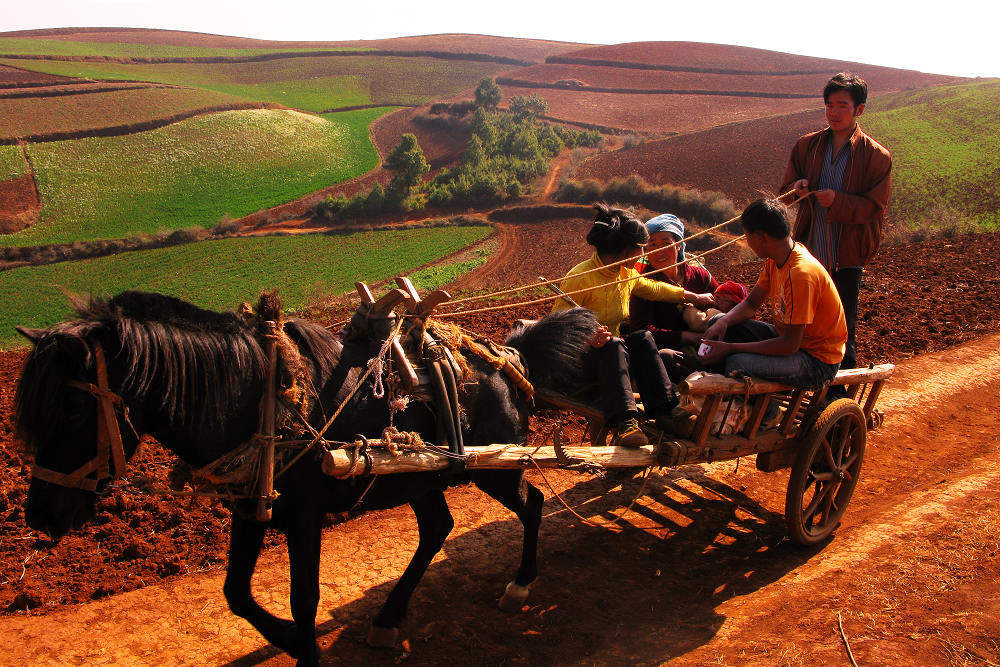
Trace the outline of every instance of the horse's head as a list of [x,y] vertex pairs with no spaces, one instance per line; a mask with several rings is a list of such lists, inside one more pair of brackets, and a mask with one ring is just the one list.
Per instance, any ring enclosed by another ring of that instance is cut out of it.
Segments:
[[[104,358],[118,353],[104,324],[93,322],[77,322],[46,330],[17,329],[35,345],[26,361],[17,390],[15,419],[18,435],[35,459],[25,512],[28,525],[57,539],[73,529],[79,528],[94,516],[97,493],[111,480],[123,473],[124,462],[137,448],[139,438],[124,416],[129,406],[114,394],[121,379],[112,368],[110,375]],[[102,396],[108,408],[109,415],[101,410]]]

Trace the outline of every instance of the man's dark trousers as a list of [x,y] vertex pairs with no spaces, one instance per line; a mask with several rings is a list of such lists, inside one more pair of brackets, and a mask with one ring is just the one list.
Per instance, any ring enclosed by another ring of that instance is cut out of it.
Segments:
[[856,367],[856,353],[855,334],[858,310],[858,305],[862,268],[841,268],[834,271],[832,277],[839,294],[844,309],[848,334],[845,350],[845,355],[840,367],[844,369]]

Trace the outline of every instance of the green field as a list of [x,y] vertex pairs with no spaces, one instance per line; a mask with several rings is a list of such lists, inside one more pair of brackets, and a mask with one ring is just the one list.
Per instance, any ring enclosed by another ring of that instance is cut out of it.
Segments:
[[0,145],[0,181],[4,181],[21,175],[25,173],[25,166],[19,146]]
[[878,110],[862,115],[861,124],[865,131],[890,149],[893,155],[893,190],[890,202],[890,213],[894,219],[908,223],[933,223],[956,217],[986,228],[1000,228],[1000,160],[1000,129],[996,122],[996,110],[1000,103],[1000,80],[988,81],[893,94],[877,98]]
[[[314,51],[323,49],[309,48],[265,48],[251,49],[181,46],[116,42],[92,42],[31,38],[0,38],[0,54],[78,56],[99,56],[133,58],[172,57],[205,57],[258,55],[263,53],[280,52]],[[348,51],[358,49],[338,48],[329,50]]]
[[372,56],[336,56],[291,58],[249,63],[193,63],[137,64],[5,60],[0,62],[42,72],[67,76],[102,79],[153,81],[208,89],[252,100],[272,101],[296,108],[314,111],[361,104],[424,104],[473,86],[482,78],[509,69],[509,65],[470,61],[456,61],[418,57]]
[[[231,309],[244,300],[254,302],[261,289],[278,288],[285,308],[297,309],[320,297],[350,290],[355,280],[378,281],[403,273],[452,253],[487,236],[491,227],[467,226],[359,233],[350,235],[322,235],[228,239],[201,242],[169,248],[126,253],[96,259],[14,269],[0,274],[0,348],[18,345],[21,341],[13,326],[45,327],[72,316],[58,285],[76,293],[113,295],[127,289],[149,290],[178,296],[204,307],[218,310]],[[420,272],[417,276],[421,290],[438,286],[484,261],[486,256],[479,252],[473,260],[462,262],[452,270]]]
[[202,116],[156,130],[123,136],[33,144],[28,147],[42,194],[41,222],[21,233],[0,236],[0,245],[32,245],[93,239],[120,238],[133,233],[213,225],[225,215],[237,217],[281,203],[369,171],[378,165],[378,155],[370,141],[368,127],[372,120],[389,110],[383,108],[314,116],[286,110],[231,111]]

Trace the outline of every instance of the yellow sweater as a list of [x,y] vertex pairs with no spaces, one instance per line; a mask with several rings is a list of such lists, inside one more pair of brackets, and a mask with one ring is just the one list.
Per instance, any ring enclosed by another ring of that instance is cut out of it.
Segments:
[[[570,296],[580,305],[593,311],[598,321],[609,329],[615,335],[619,335],[620,325],[629,317],[629,300],[633,293],[648,300],[674,302],[683,301],[683,288],[664,282],[656,281],[643,277],[630,264],[607,268],[584,275],[578,274],[604,266],[596,252],[592,257],[572,268],[560,284],[561,289],[566,292],[600,286],[592,291]],[[568,309],[572,306],[564,299],[557,299],[554,304],[552,313]],[[611,285],[607,284],[630,278],[627,282]]]

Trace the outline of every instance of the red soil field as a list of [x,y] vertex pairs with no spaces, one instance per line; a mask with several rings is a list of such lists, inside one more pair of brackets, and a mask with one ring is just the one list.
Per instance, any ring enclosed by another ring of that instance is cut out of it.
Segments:
[[822,101],[814,99],[782,99],[729,96],[597,93],[562,90],[521,88],[502,86],[506,103],[511,96],[536,94],[545,99],[549,107],[548,116],[555,119],[593,124],[641,133],[657,134],[693,132],[725,123],[787,113],[821,106]]
[[40,204],[31,174],[26,174],[15,178],[0,182],[0,234],[8,234],[23,230],[36,221]]
[[89,42],[126,42],[146,44],[224,48],[259,48],[264,49],[287,48],[313,48],[334,49],[338,48],[441,51],[455,53],[481,53],[542,63],[546,56],[579,49],[584,44],[546,40],[526,39],[466,34],[442,34],[368,40],[329,41],[302,41],[284,42],[179,31],[124,28],[58,28],[56,29],[1,32],[0,37],[32,37]]
[[36,85],[50,85],[71,82],[75,80],[70,77],[41,73],[0,64],[0,89]]
[[0,141],[9,142],[16,137],[36,141],[125,134],[149,129],[204,113],[241,108],[281,107],[275,104],[243,101],[217,92],[197,89],[154,87],[143,87],[46,98],[42,101],[35,98],[0,98],[0,114],[5,120]]
[[[580,82],[589,86],[605,88],[652,90],[690,90],[754,92],[784,94],[805,94],[820,98],[823,86],[836,69],[811,74],[791,75],[755,75],[633,69],[613,67],[566,64],[535,65],[509,72],[508,76],[513,79],[543,83],[556,83],[561,81]],[[865,77],[872,91],[880,93],[908,88],[935,85],[962,80],[956,77],[947,77],[906,70],[877,67],[858,69]]]
[[[96,523],[52,546],[47,539],[36,536],[24,526],[22,508],[29,472],[29,458],[18,451],[12,435],[12,399],[25,351],[0,352],[0,558],[0,609],[10,613],[30,608],[39,612],[145,586],[167,577],[221,567],[227,542],[228,512],[216,504],[194,500],[169,500],[116,493],[102,500]],[[1000,234],[993,233],[884,248],[865,272],[859,312],[859,354],[861,362],[893,361],[974,339],[998,329],[994,318],[969,317],[991,299],[1000,284],[994,261],[1000,249]],[[512,283],[532,282],[537,275],[558,276],[588,254],[582,236],[590,223],[579,220],[502,226],[515,235],[500,272],[486,267],[476,287],[493,289]],[[458,321],[473,331],[501,340],[516,317],[537,317],[548,310],[547,304],[519,310],[479,314]],[[163,480],[168,457],[153,444],[148,442],[137,463],[131,466],[132,474]],[[753,282],[758,263],[730,265],[712,262],[708,266],[718,277]],[[348,308],[309,313],[310,318],[330,323],[343,319]]]
[[824,111],[816,110],[735,123],[595,155],[582,162],[572,177],[577,179],[594,178],[603,181],[637,174],[653,184],[669,183],[707,190],[721,191],[737,202],[748,201],[761,196],[764,191],[776,195],[792,146],[799,136],[825,127]]
[[[874,78],[875,73],[893,69],[854,62],[843,61],[791,54],[748,47],[677,41],[673,42],[636,42],[614,45],[591,47],[553,57],[553,62],[565,59],[599,61],[622,64],[635,63],[655,66],[689,68],[733,72],[787,73],[796,72],[827,73],[832,74],[846,69],[861,72]],[[954,79],[954,77],[921,74],[925,77],[935,77],[940,84]]]

